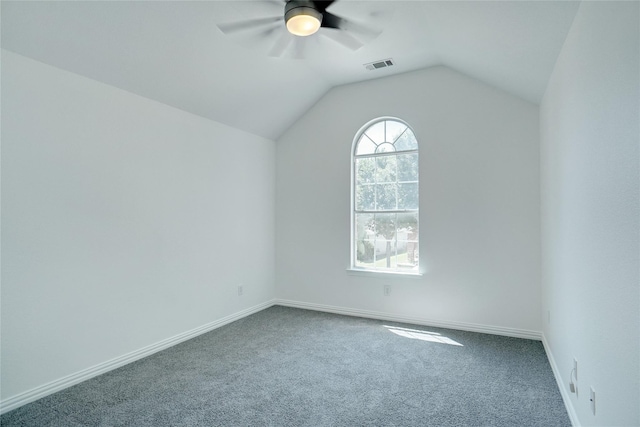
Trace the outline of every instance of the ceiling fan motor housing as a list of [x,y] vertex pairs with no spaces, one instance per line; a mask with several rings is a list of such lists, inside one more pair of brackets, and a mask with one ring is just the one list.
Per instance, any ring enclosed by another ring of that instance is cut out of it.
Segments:
[[295,0],[289,0],[285,5],[285,23],[288,23],[290,19],[300,15],[310,16],[318,20],[321,25],[323,15],[317,8],[314,1]]

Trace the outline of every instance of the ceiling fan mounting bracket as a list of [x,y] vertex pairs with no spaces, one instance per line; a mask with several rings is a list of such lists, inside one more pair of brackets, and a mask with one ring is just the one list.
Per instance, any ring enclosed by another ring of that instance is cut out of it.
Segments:
[[308,0],[288,0],[285,5],[285,19],[287,18],[288,14],[296,9],[301,8],[311,9],[315,11],[320,14],[322,14],[314,1]]

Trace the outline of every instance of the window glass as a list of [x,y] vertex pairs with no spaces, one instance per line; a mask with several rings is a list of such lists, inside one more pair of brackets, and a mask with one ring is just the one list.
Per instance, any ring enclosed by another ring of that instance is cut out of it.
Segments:
[[396,143],[396,141],[405,131],[408,127],[403,123],[395,121],[385,121],[386,128],[385,133],[386,136],[385,141],[392,143]]
[[368,137],[365,135],[363,135],[358,143],[357,151],[356,154],[359,155],[371,154],[376,152],[376,148],[377,148],[376,144]]
[[418,148],[417,141],[412,131],[408,127],[398,138],[395,142],[396,149],[399,151],[408,150],[417,150]]
[[365,134],[377,145],[385,142],[385,122],[381,121],[372,125],[366,130]]

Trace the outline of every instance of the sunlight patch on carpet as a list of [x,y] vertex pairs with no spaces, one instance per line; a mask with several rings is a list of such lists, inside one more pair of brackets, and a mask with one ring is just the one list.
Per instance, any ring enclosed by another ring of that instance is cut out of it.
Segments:
[[414,329],[383,325],[388,330],[396,335],[411,339],[414,339],[431,342],[440,343],[458,346],[462,346],[464,345],[453,340],[438,333]]

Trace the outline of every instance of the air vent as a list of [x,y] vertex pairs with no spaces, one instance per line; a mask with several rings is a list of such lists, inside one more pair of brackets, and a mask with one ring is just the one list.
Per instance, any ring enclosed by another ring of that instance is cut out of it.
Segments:
[[391,58],[389,59],[381,60],[370,63],[364,64],[364,67],[368,70],[374,70],[387,67],[393,66],[394,64],[393,60]]

